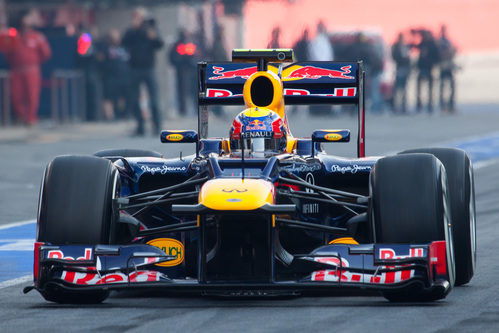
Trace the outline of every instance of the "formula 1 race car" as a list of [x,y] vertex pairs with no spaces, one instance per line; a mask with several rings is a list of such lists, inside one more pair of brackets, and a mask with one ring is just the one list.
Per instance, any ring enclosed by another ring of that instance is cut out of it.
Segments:
[[[465,151],[447,148],[416,149],[385,157],[365,157],[364,74],[361,63],[315,62],[293,63],[293,51],[288,49],[272,50],[233,50],[232,62],[199,64],[198,130],[162,131],[160,140],[165,143],[191,143],[196,145],[196,155],[166,159],[158,152],[130,149],[104,150],[90,156],[58,156],[47,166],[40,191],[37,238],[34,253],[34,284],[24,290],[37,289],[46,300],[63,303],[101,302],[114,290],[133,288],[154,288],[219,296],[295,295],[314,290],[329,291],[352,288],[379,290],[389,301],[431,301],[444,298],[454,286],[469,283],[475,270],[475,204],[472,165]],[[346,129],[318,129],[308,138],[293,138],[285,111],[285,104],[355,104],[358,110],[357,158],[349,159],[325,154],[321,144],[350,141],[350,131]],[[228,138],[206,138],[208,126],[208,105],[244,105],[232,124]]]

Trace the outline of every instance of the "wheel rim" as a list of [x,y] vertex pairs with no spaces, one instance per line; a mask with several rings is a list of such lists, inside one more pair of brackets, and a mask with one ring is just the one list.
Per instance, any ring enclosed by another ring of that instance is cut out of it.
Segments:
[[448,195],[447,182],[447,178],[445,170],[442,165],[441,172],[442,187],[443,197],[444,219],[444,229],[446,245],[446,250],[447,268],[450,286],[454,286],[455,282],[455,272],[454,251],[453,244],[452,227],[449,215],[450,211]]
[[475,198],[474,183],[473,170],[471,164],[469,169],[470,179],[470,198],[469,202],[470,220],[470,234],[471,250],[472,268],[474,272],[476,265],[476,217]]
[[42,209],[42,200],[44,188],[44,185],[48,167],[47,167],[44,172],[42,177],[40,189],[39,194],[38,206],[37,213],[36,233],[36,237],[37,241],[39,239],[41,211]]
[[108,236],[109,243],[113,244],[116,240],[114,235],[114,231],[116,227],[115,222],[117,220],[119,213],[119,209],[116,213],[114,209],[114,204],[113,204],[115,200],[119,195],[120,188],[118,180],[119,180],[119,173],[116,169],[114,172],[113,180],[112,197],[111,203],[112,209],[110,218],[111,218],[109,229],[109,238]]

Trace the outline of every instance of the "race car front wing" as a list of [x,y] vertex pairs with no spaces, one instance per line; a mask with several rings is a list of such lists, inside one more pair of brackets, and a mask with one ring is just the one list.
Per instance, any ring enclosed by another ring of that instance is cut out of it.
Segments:
[[[297,280],[278,280],[272,268],[268,281],[255,283],[250,281],[210,281],[202,278],[200,273],[197,278],[172,278],[163,273],[158,265],[176,259],[156,247],[144,244],[132,245],[98,245],[94,246],[76,245],[65,245],[57,246],[35,243],[34,286],[25,288],[25,292],[35,289],[42,291],[50,285],[55,285],[70,290],[91,290],[137,288],[168,288],[179,291],[196,291],[229,295],[239,295],[246,290],[263,295],[274,290],[283,290],[295,292],[318,289],[353,288],[388,290],[419,288],[423,293],[432,295],[433,300],[445,297],[453,285],[446,258],[446,241],[436,241],[429,244],[412,245],[402,244],[343,244],[325,245],[306,255],[294,255],[288,263],[291,268],[295,266],[309,271]],[[274,252],[272,265],[276,264],[277,257]]]

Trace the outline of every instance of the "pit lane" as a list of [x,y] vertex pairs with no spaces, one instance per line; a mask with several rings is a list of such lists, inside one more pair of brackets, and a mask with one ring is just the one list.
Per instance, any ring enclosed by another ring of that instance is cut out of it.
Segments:
[[[26,282],[10,282],[11,286],[0,284],[0,317],[2,321],[2,331],[69,330],[86,332],[92,330],[142,332],[146,330],[195,331],[306,331],[317,330],[366,331],[434,331],[449,332],[477,330],[494,332],[499,324],[499,288],[495,282],[499,269],[496,261],[498,230],[496,223],[499,216],[499,177],[496,172],[499,149],[496,144],[499,116],[489,112],[467,111],[455,117],[425,114],[407,117],[370,116],[367,120],[367,155],[378,155],[410,148],[440,145],[461,146],[469,151],[475,162],[475,171],[477,210],[478,268],[474,278],[468,286],[455,288],[445,300],[428,304],[401,305],[389,303],[382,298],[368,295],[286,298],[280,299],[221,299],[148,293],[145,298],[141,293],[116,293],[100,306],[63,306],[46,302],[35,291],[25,296],[21,291]],[[32,219],[36,214],[38,188],[44,166],[56,155],[72,153],[89,154],[100,149],[119,147],[140,147],[166,152],[166,156],[176,156],[180,150],[194,149],[188,145],[161,145],[156,138],[131,139],[123,133],[114,135],[105,134],[68,140],[63,137],[51,143],[23,142],[0,146],[2,161],[0,167],[0,223]],[[311,118],[299,114],[291,117],[291,127],[295,135],[309,135],[314,128],[351,128],[354,139],[356,119],[347,117],[329,119]],[[355,155],[355,143],[326,145],[326,149],[331,153],[349,156]],[[211,135],[224,135],[228,130],[229,120],[213,122]],[[12,265],[2,266],[5,262],[4,252],[0,250],[0,271],[16,271]],[[184,127],[190,124],[186,121],[174,128]]]

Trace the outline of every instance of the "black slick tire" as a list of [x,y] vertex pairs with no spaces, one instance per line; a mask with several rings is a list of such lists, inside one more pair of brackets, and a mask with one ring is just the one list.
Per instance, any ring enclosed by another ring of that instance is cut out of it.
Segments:
[[[109,160],[90,156],[58,156],[47,166],[40,193],[38,217],[37,241],[55,245],[74,244],[87,244],[91,245],[111,243],[114,225],[116,218],[112,208],[112,201],[118,191],[118,172]],[[108,291],[101,291],[86,293],[76,293],[48,286],[41,292],[46,300],[62,303],[100,303],[108,296]]]
[[[449,203],[445,168],[439,160],[430,154],[406,154],[382,158],[377,161],[371,173],[370,188],[372,202],[370,215],[375,243],[410,244],[422,244],[445,239],[448,248],[447,263],[448,277],[450,285],[454,285],[454,261],[451,226],[449,222]],[[396,290],[383,292],[383,296],[392,301],[412,302],[417,301],[432,301],[446,296],[422,293],[421,287],[414,286],[410,289]]]
[[404,151],[400,154],[415,153],[425,153],[432,154],[441,161],[446,170],[448,182],[451,213],[451,222],[453,226],[453,236],[455,256],[456,274],[456,279],[455,283],[457,286],[467,284],[472,279],[476,265],[476,228],[475,205],[474,176],[471,161],[464,150],[453,148],[425,148]]
[[52,161],[46,169],[41,191],[39,205],[37,241],[58,244],[109,244],[111,233],[111,225],[114,218],[112,208],[112,200],[117,189],[117,171],[109,160],[90,156],[59,156]]

